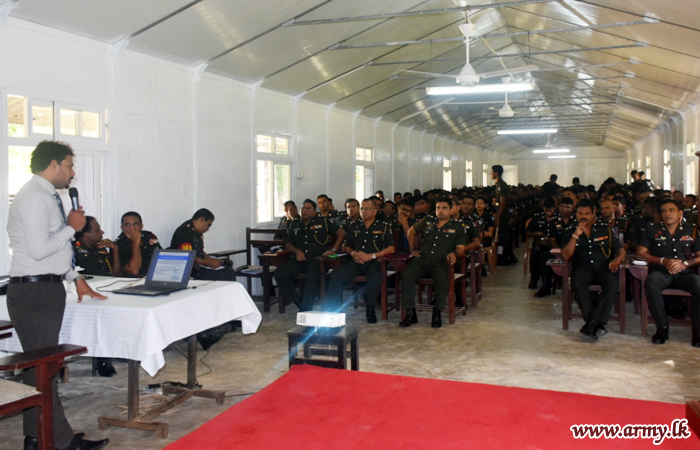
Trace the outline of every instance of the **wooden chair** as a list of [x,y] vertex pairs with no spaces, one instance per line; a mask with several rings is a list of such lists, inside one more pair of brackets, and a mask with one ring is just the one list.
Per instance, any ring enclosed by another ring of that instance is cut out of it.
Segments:
[[[400,310],[399,295],[398,293],[400,289],[397,275],[397,271],[389,271],[387,268],[387,262],[385,258],[379,258],[382,280],[380,293],[381,315],[383,320],[388,320],[388,312],[393,309]],[[321,277],[324,281],[321,284],[320,293],[321,303],[325,302],[325,279],[328,269],[333,269],[341,266],[342,259],[337,257],[333,258],[326,256],[320,258],[321,262],[320,267]],[[352,301],[354,310],[360,306],[358,287],[360,283],[367,283],[367,278],[363,276],[358,276],[352,279],[352,288],[353,294]],[[388,296],[389,286],[388,288],[390,278],[394,279],[395,302],[389,303]]]
[[[485,255],[483,249],[468,251],[469,261],[466,274],[469,278],[470,282],[469,285],[469,289],[466,294],[467,298],[471,299],[471,306],[476,308],[483,295],[482,287],[483,281],[481,268],[483,267]],[[466,298],[464,302],[466,306]]]
[[[54,450],[52,377],[61,369],[65,358],[87,352],[87,348],[68,344],[63,344],[57,346],[16,354],[0,359],[0,370],[7,371],[13,371],[35,367],[36,373],[36,387],[0,378],[0,417],[36,406],[38,421],[37,434],[39,450]],[[0,330],[11,328],[9,322],[1,321]],[[9,333],[3,333],[1,337],[7,337]]]
[[[247,279],[247,289],[250,295],[253,300],[263,301],[264,312],[270,312],[270,300],[269,289],[272,285],[272,274],[274,271],[274,266],[269,266],[267,271],[264,271],[262,265],[258,266],[253,266],[253,255],[256,249],[260,250],[263,254],[270,246],[283,245],[286,239],[286,229],[261,229],[246,227],[246,249],[224,251],[209,254],[209,256],[216,257],[229,257],[232,255],[246,253],[246,271],[236,271],[236,277],[243,277]],[[264,292],[263,296],[253,295],[253,279],[260,279],[263,286]],[[264,238],[254,238],[263,234]],[[267,295],[265,291],[266,286],[268,290]]]
[[[583,318],[581,314],[573,312],[574,297],[571,285],[571,275],[572,271],[571,262],[560,263],[563,271],[562,278],[562,328],[567,331],[569,327],[569,321],[575,318]],[[624,268],[621,264],[619,271],[618,297],[614,308],[615,314],[611,314],[610,319],[619,323],[620,334],[625,334],[626,330],[625,289],[626,284]],[[602,292],[602,287],[598,285],[590,285],[588,291],[598,293]]]
[[[634,265],[630,263],[626,266],[637,282],[637,289],[635,290],[639,295],[639,299],[641,299],[640,311],[641,329],[642,336],[648,336],[648,324],[654,324],[654,320],[649,314],[649,310],[646,291],[644,285],[648,272],[648,265]],[[693,326],[690,319],[692,312],[692,307],[691,303],[692,295],[686,291],[678,289],[665,289],[661,292],[663,296],[676,296],[685,298],[686,304],[688,311],[688,317],[683,319],[668,318],[669,325]]]
[[[531,257],[532,248],[533,242],[533,238],[529,237],[526,237],[526,248],[524,256],[523,267],[523,276],[527,276],[529,268],[529,261]],[[525,228],[528,228],[532,218],[528,218],[525,224]]]
[[493,237],[491,245],[483,248],[486,250],[488,261],[489,274],[495,273],[497,269],[497,264],[498,254],[497,250],[498,246],[498,234],[499,230],[496,226]]
[[[467,280],[466,259],[463,255],[458,261],[456,265],[447,265],[448,273],[448,280],[453,280],[449,285],[447,303],[446,305],[450,324],[454,324],[456,316],[459,314],[466,315],[467,305],[467,295],[466,288]],[[423,278],[418,281],[418,301],[416,304],[416,311],[432,311],[434,305],[422,303],[422,294],[425,287],[427,287],[427,298],[431,300],[434,283],[432,279],[428,278]],[[460,308],[456,306],[456,293],[455,289],[460,289],[462,294],[463,304]],[[461,273],[455,272],[455,266],[460,263]]]

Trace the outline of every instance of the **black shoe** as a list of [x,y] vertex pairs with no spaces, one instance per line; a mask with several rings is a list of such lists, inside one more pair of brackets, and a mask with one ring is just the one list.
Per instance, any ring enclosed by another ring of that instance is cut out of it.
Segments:
[[432,317],[431,326],[433,328],[439,328],[442,326],[441,315],[441,311],[437,309],[433,309],[433,313]]
[[587,322],[580,330],[580,333],[589,338],[593,341],[596,341],[598,337],[596,331],[598,324],[596,321],[592,320]]
[[400,327],[408,327],[412,325],[417,323],[417,317],[415,308],[411,309],[406,310],[406,313],[405,317],[399,324]]
[[535,297],[540,298],[542,298],[551,295],[550,292],[551,292],[551,288],[543,286],[543,287],[538,290],[534,295]]
[[68,446],[59,450],[99,450],[105,447],[109,443],[109,439],[105,439],[97,441],[90,441],[76,435],[73,439]]
[[117,375],[117,373],[112,363],[110,358],[97,358],[97,370],[98,374],[102,377],[113,377]]
[[366,313],[367,324],[368,323],[372,324],[377,323],[377,318],[374,307],[369,307],[368,305]]
[[596,339],[598,339],[608,333],[607,329],[606,328],[603,324],[599,323],[596,326],[594,331],[596,335]]
[[693,347],[700,347],[700,332],[697,332],[693,331],[692,337],[691,344]]
[[303,307],[302,299],[300,298],[296,298],[293,303],[296,305],[300,312],[301,310],[302,312],[302,305]]
[[661,345],[664,344],[669,337],[669,328],[667,324],[666,326],[662,327],[657,327],[656,333],[652,336],[651,340],[653,344]]
[[528,289],[537,289],[538,285],[537,281],[535,280],[534,280],[530,282],[528,286]]

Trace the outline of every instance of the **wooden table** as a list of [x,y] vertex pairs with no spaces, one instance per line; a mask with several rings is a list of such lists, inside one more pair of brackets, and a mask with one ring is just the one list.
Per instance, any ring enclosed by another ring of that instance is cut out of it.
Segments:
[[[346,326],[334,328],[321,328],[297,326],[288,331],[289,366],[297,364],[307,364],[325,367],[343,369],[347,368],[347,358],[351,359],[351,370],[359,371],[358,327]],[[334,356],[336,360],[313,359],[313,355]],[[335,349],[318,348],[317,345],[334,345]],[[303,357],[298,356],[298,345],[303,345]],[[350,352],[347,351],[347,344],[350,344]]]

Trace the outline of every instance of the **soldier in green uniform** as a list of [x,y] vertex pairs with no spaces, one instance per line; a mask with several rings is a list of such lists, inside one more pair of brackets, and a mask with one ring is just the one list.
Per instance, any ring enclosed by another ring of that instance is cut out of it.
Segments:
[[697,267],[700,262],[700,236],[693,237],[693,225],[680,223],[683,215],[680,205],[670,199],[665,199],[661,205],[662,223],[649,225],[642,235],[636,254],[647,261],[649,265],[649,272],[645,284],[650,311],[658,329],[651,339],[653,344],[664,344],[669,337],[668,318],[665,308],[662,292],[665,289],[680,289],[691,293],[692,327],[692,345],[700,348],[700,278],[697,274]]
[[[301,210],[301,219],[294,220],[290,226],[290,230],[285,249],[295,257],[276,269],[274,275],[278,288],[286,301],[293,301],[301,311],[311,310],[319,289],[319,256],[332,254],[339,250],[346,233],[330,218],[318,215],[316,209],[316,203],[307,198],[303,203]],[[305,273],[304,298],[300,297],[294,286],[294,277],[301,273]]]
[[[605,328],[617,294],[619,283],[617,272],[620,265],[624,260],[626,253],[624,249],[610,227],[596,224],[595,206],[592,201],[585,199],[579,202],[577,213],[578,226],[565,232],[563,242],[567,243],[562,249],[562,257],[566,260],[572,260],[571,286],[576,301],[586,322],[580,332],[594,341],[607,332]],[[600,285],[602,290],[597,299],[592,298],[589,287],[594,284]]]
[[122,232],[115,241],[119,249],[119,256],[123,265],[122,267],[123,275],[131,277],[146,277],[153,254],[156,249],[162,248],[156,235],[149,231],[143,230],[142,218],[138,213],[131,211],[124,214],[121,221],[121,228]]
[[531,278],[528,289],[537,289],[538,281],[541,275],[542,279],[542,286],[550,287],[551,281],[551,275],[546,273],[546,262],[551,258],[549,238],[554,235],[554,219],[555,203],[553,199],[548,197],[543,200],[542,205],[542,211],[535,213],[531,218],[526,230],[526,237],[533,239],[530,254],[530,270]]
[[513,252],[512,232],[510,224],[511,215],[509,201],[510,203],[510,189],[506,182],[502,179],[503,169],[502,165],[493,165],[491,175],[495,182],[495,198],[498,205],[498,208],[494,216],[495,223],[499,231],[499,247],[502,247],[502,252],[499,256],[499,265],[508,265],[516,263],[517,260]]
[[[428,276],[434,281],[435,301],[431,325],[435,328],[441,327],[441,312],[445,305],[448,289],[447,264],[455,264],[458,258],[464,255],[467,242],[463,224],[450,218],[453,201],[445,197],[437,199],[436,212],[437,219],[430,218],[415,225],[409,229],[408,238],[412,254],[417,258],[408,265],[403,273],[401,282],[402,294],[402,308],[406,310],[405,319],[400,322],[399,326],[406,327],[417,322],[415,303],[416,284],[419,279]],[[416,251],[416,233],[424,233],[424,244],[420,251]]]
[[[106,277],[121,276],[122,271],[118,247],[113,241],[103,238],[104,233],[96,219],[87,215],[85,227],[76,233],[73,247],[76,265],[83,269],[81,273],[85,275],[108,276]],[[96,365],[98,374],[103,377],[113,377],[117,374],[110,358],[95,358]]]
[[354,222],[360,220],[360,206],[358,200],[350,198],[345,201],[345,212],[340,214],[335,220],[339,227],[348,232],[348,227]]
[[352,259],[333,271],[330,278],[326,309],[335,311],[341,308],[343,287],[354,278],[361,275],[367,278],[367,282],[363,289],[367,291],[367,305],[366,318],[368,323],[377,323],[375,305],[380,292],[381,284],[381,267],[378,259],[394,252],[392,231],[388,224],[376,219],[377,209],[375,204],[372,200],[364,199],[360,210],[361,220],[354,221],[349,224],[343,250],[350,255]]
[[318,209],[318,214],[321,216],[326,217],[330,219],[336,219],[338,216],[338,212],[333,209],[332,201],[326,194],[322,194],[317,197]]

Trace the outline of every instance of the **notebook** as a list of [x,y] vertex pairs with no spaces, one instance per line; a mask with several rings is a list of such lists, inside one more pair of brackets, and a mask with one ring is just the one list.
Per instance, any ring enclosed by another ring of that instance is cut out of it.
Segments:
[[155,252],[151,261],[145,283],[144,285],[134,286],[112,291],[113,293],[122,294],[152,296],[167,295],[173,292],[186,289],[195,259],[196,255],[196,251],[174,250],[158,249]]

